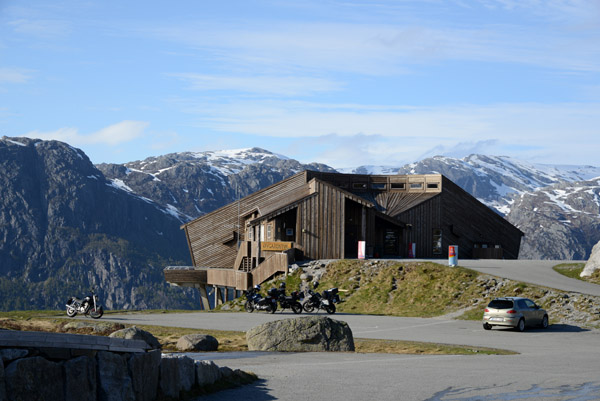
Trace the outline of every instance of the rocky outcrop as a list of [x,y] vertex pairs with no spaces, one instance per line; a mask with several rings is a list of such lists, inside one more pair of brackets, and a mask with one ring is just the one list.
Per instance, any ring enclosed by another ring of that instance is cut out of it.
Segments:
[[506,218],[525,233],[522,242],[519,259],[587,260],[592,249],[600,239],[600,180],[568,183],[562,183],[540,189],[531,193],[525,193],[515,200]]
[[145,342],[149,345],[151,349],[160,349],[161,346],[157,338],[149,332],[145,331],[134,326],[128,328],[122,329],[114,332],[109,335],[109,337],[114,338],[119,338],[131,340],[141,340]]
[[600,241],[593,248],[590,257],[587,262],[583,270],[580,275],[582,277],[589,277],[596,271],[600,270]]
[[217,351],[219,345],[218,340],[214,337],[209,335],[203,334],[189,334],[181,337],[178,341],[176,345],[177,349],[182,352],[188,352],[211,351]]
[[253,328],[248,331],[246,335],[249,351],[279,351],[302,352],[335,351],[354,351],[354,342],[352,332],[347,323],[320,316],[312,316],[308,317],[293,318],[269,322]]

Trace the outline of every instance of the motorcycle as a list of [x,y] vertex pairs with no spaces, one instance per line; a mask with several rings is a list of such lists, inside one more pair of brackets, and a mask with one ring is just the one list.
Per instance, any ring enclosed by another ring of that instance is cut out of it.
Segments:
[[[308,299],[303,305],[303,309],[308,313],[312,313],[316,308],[318,312],[318,310],[323,309],[329,314],[333,314],[336,312],[336,308],[335,303],[339,303],[340,301],[338,288],[333,288],[326,290],[321,294],[312,290],[309,287],[308,291]],[[315,283],[314,288],[316,289],[319,283]]]
[[295,291],[290,294],[290,296],[286,296],[285,291],[285,283],[281,283],[280,288],[277,292],[277,299],[281,308],[284,309],[291,309],[296,314],[300,314],[303,308],[301,303],[299,301],[304,298],[303,294],[298,291]]
[[267,297],[264,297],[259,294],[260,289],[260,285],[257,285],[252,288],[243,292],[247,300],[244,306],[245,310],[249,313],[251,313],[255,310],[264,310],[267,312],[274,313],[277,308],[277,302],[276,298],[271,290],[269,290]]
[[66,312],[67,316],[71,317],[75,317],[78,313],[81,314],[88,315],[95,319],[100,319],[103,315],[103,309],[99,302],[98,296],[95,292],[95,288],[94,287],[90,289],[91,294],[82,299],[74,297],[69,298],[66,304]]

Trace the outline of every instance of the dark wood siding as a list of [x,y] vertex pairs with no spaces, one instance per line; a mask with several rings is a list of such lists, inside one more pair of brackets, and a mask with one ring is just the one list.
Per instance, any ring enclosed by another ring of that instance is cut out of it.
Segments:
[[405,231],[403,238],[402,255],[408,257],[408,245],[412,242],[416,243],[416,258],[435,258],[444,256],[442,255],[433,255],[433,230],[442,227],[443,216],[441,194],[437,194],[436,196],[430,197],[423,202],[398,215],[399,219],[410,225]]
[[447,256],[448,245],[459,245],[459,258],[473,258],[474,244],[486,244],[491,247],[497,245],[501,246],[503,258],[508,259],[517,259],[519,252],[522,232],[494,211],[486,206],[444,176],[444,190],[442,194],[442,203],[444,218],[443,237],[443,249]]
[[286,193],[306,184],[306,173],[302,172],[285,180],[246,197],[238,202],[232,203],[184,225],[190,248],[194,265],[204,267],[233,268],[237,251],[237,239],[235,234],[237,230],[238,221],[243,222],[238,216],[238,211],[242,213],[259,208],[267,208],[269,204],[283,197]]

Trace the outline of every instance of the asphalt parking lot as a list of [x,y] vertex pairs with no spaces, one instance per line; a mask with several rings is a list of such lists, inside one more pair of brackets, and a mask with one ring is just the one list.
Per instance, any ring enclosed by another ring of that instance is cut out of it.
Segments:
[[[480,322],[436,318],[432,319],[336,314],[332,318],[346,321],[357,338],[395,339],[492,347],[518,351],[518,356],[478,355],[460,356],[364,354],[348,353],[276,353],[258,352],[189,354],[192,358],[213,360],[219,365],[255,372],[261,379],[258,383],[200,398],[204,400],[415,400],[465,401],[486,400],[600,400],[600,331],[565,325],[552,325],[547,329],[529,329],[523,333],[501,328],[484,331]],[[110,315],[110,319],[126,323],[244,331],[269,320],[301,317],[290,313],[220,313],[201,312],[180,314],[158,314]],[[581,285],[577,280],[552,276],[552,262],[506,264],[502,261],[481,261],[478,266],[467,266],[487,273],[509,278],[525,277],[524,281],[548,286],[548,279],[554,288],[585,293],[596,292],[600,286]]]

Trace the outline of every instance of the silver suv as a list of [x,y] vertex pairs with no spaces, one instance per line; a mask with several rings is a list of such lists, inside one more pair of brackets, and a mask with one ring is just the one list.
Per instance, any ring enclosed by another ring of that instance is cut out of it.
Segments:
[[528,298],[516,297],[504,297],[492,300],[485,309],[483,317],[483,328],[488,331],[494,326],[504,326],[513,327],[520,331],[524,331],[526,326],[537,326],[543,328],[547,328],[549,324],[547,312],[541,308]]

